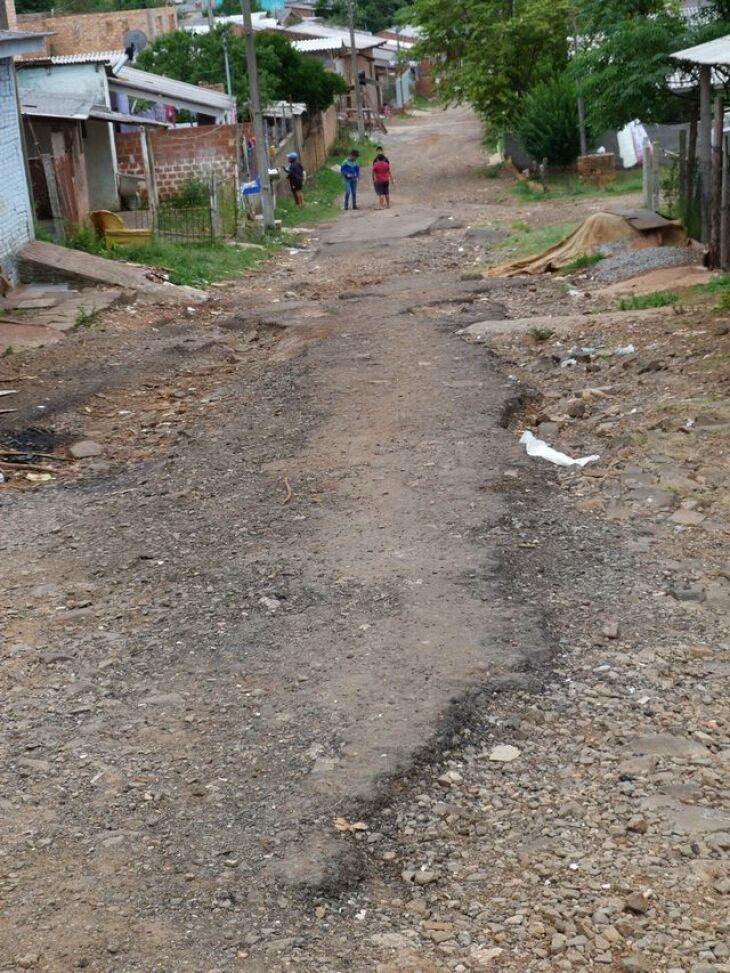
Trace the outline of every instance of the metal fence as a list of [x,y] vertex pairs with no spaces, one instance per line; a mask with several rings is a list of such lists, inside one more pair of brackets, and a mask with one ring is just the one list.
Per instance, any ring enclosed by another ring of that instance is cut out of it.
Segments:
[[223,181],[210,176],[205,179],[189,180],[176,195],[162,201],[155,207],[128,211],[122,214],[129,228],[149,229],[160,239],[177,242],[209,241],[236,238],[240,219],[237,187],[234,179]]

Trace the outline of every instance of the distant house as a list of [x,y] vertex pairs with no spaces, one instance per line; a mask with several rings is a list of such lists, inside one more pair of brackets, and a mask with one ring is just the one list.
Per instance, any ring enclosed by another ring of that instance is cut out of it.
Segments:
[[178,28],[178,15],[174,6],[160,6],[155,8],[89,13],[42,13],[18,15],[18,26],[24,30],[45,32],[47,36],[39,56],[44,57],[52,56],[86,54],[90,51],[116,50],[125,48],[125,37],[136,35],[138,46],[141,34],[147,42]]
[[[42,49],[45,38],[41,35],[0,28],[0,172],[3,176],[0,180],[0,272],[13,283],[17,277],[16,255],[25,244],[34,238],[34,221],[23,148],[22,127],[18,107],[17,87],[13,58],[24,54]],[[3,9],[1,23],[8,24],[7,11]]]

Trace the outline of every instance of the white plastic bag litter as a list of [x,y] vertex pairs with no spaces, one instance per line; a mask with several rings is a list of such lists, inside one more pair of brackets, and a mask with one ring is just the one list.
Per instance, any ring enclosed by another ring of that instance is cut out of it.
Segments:
[[594,455],[578,458],[573,458],[554,449],[545,442],[537,438],[529,431],[524,431],[519,442],[525,444],[527,453],[530,456],[542,458],[554,464],[567,467],[572,466],[584,466],[599,459],[599,455]]

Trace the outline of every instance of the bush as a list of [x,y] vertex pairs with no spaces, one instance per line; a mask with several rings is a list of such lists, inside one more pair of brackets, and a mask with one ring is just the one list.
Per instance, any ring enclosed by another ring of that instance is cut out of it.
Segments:
[[540,83],[524,97],[520,113],[515,127],[526,149],[537,160],[547,159],[551,166],[566,166],[572,164],[580,154],[580,143],[577,104],[577,94],[574,82],[565,75],[552,80]]
[[205,206],[209,205],[210,189],[208,182],[201,178],[197,177],[190,177],[183,182],[177,192],[167,201],[169,205],[185,207]]
[[83,251],[91,254],[100,255],[105,255],[105,248],[104,241],[98,236],[93,228],[87,224],[82,224],[78,225],[68,225],[65,231],[64,242],[66,247]]

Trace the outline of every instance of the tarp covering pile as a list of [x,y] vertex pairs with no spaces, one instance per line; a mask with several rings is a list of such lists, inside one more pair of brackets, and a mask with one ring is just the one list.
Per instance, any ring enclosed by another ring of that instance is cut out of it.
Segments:
[[623,215],[612,213],[597,213],[590,216],[564,239],[539,255],[527,257],[500,266],[489,268],[485,271],[485,276],[514,276],[520,274],[539,274],[551,271],[559,271],[579,258],[595,254],[603,244],[624,242],[629,246],[642,246],[649,242],[661,245],[681,246],[687,243],[687,234],[679,221],[666,221],[659,217],[662,224],[657,236],[648,241],[646,234],[637,228]]

